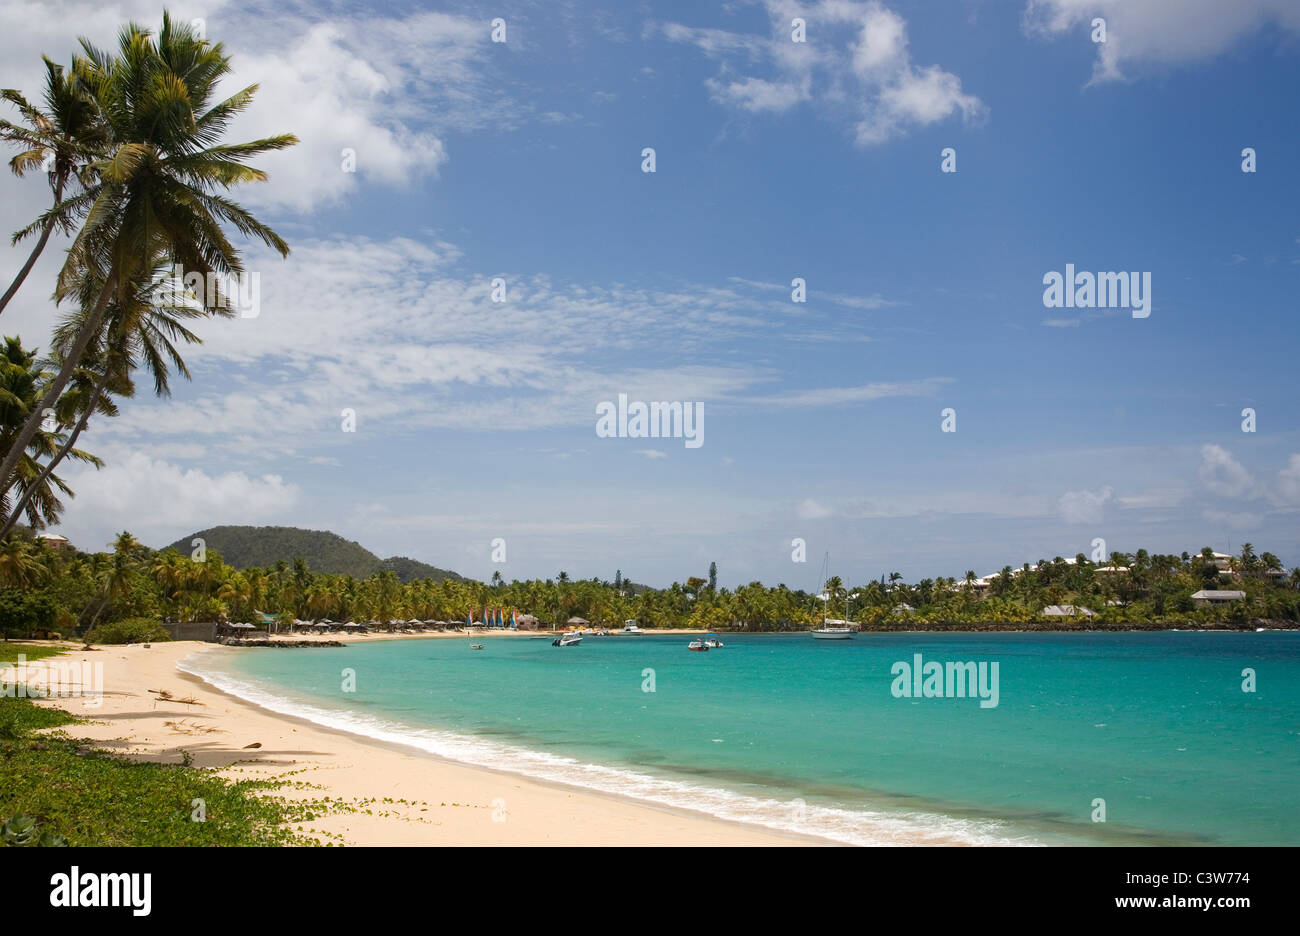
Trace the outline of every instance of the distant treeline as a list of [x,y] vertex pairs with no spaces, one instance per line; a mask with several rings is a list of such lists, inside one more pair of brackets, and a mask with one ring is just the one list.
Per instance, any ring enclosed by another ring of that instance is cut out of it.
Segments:
[[[93,627],[128,621],[132,628],[150,620],[254,620],[258,611],[287,621],[294,618],[368,621],[481,619],[483,606],[502,607],[537,616],[544,626],[563,626],[575,615],[596,625],[614,627],[631,618],[645,628],[681,627],[765,631],[806,629],[826,617],[852,619],[873,630],[998,625],[1013,623],[1155,626],[1204,626],[1224,622],[1240,625],[1257,620],[1300,622],[1300,574],[1285,572],[1273,554],[1256,555],[1249,543],[1236,558],[1217,557],[1209,551],[1183,555],[1115,554],[1102,566],[1080,556],[1009,568],[990,578],[935,578],[907,584],[898,573],[850,590],[837,576],[828,580],[821,595],[755,582],[733,589],[717,587],[716,571],[659,589],[629,584],[618,571],[614,580],[573,580],[563,571],[553,579],[504,582],[498,573],[489,584],[449,577],[402,582],[393,568],[365,576],[316,572],[305,557],[238,569],[209,540],[202,562],[173,548],[155,551],[123,532],[110,552],[89,554],[48,546],[27,536],[11,536],[0,547],[0,629],[17,636],[46,628],[80,634]],[[1202,608],[1192,595],[1203,589],[1241,591],[1242,599]],[[1051,606],[1066,617],[1043,614]]]

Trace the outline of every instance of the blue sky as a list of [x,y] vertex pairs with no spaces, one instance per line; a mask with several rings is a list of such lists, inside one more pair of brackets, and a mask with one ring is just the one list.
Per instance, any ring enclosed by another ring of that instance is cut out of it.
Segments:
[[[1300,437],[1295,388],[1295,295],[1300,282],[1300,138],[1293,112],[1300,79],[1300,11],[1283,1],[755,2],[174,6],[233,52],[237,82],[263,85],[236,138],[292,130],[303,144],[264,161],[272,181],[239,193],[294,246],[288,261],[249,249],[248,266],[262,275],[261,315],[204,327],[205,345],[186,354],[196,378],[167,401],[141,397],[84,436],[109,467],[67,474],[76,491],[62,531],[88,549],[127,527],[155,546],[215,523],[287,524],[338,531],[382,555],[404,554],[479,577],[626,575],[658,586],[718,566],[723,585],[759,580],[812,587],[823,551],[843,577],[960,575],[1090,550],[1237,548],[1243,540],[1300,562]],[[7,9],[1,84],[37,91],[37,50],[66,59],[76,30],[106,45],[122,19],[160,20],[154,4],[31,4]],[[1149,319],[1118,309],[1045,309],[1042,276],[1070,262],[1081,270],[1151,272],[1153,300]],[[705,444],[689,450],[680,439],[597,438],[594,407],[616,397],[704,402]],[[3,323],[32,344],[46,340],[54,250]],[[8,179],[0,218],[11,231],[41,209],[41,181]],[[807,279],[808,302],[790,302],[792,278]],[[806,19],[807,43],[790,42],[792,17]],[[809,563],[791,562],[792,538],[806,540]],[[16,269],[21,251],[2,250],[0,275]],[[1241,172],[1243,147],[1257,150],[1258,172]],[[1256,409],[1258,432],[1241,432],[1242,408]],[[508,301],[490,301],[492,278],[507,280]],[[1091,41],[1093,17],[1106,17],[1107,43]],[[957,150],[957,172],[939,171],[944,147]],[[957,410],[957,432],[939,431],[945,407]],[[356,410],[357,432],[340,431],[342,408]],[[340,171],[342,149],[356,150],[357,172]],[[507,563],[490,561],[495,537],[507,541]],[[657,172],[640,171],[645,146],[656,149]],[[506,43],[489,40],[496,16],[506,19]]]

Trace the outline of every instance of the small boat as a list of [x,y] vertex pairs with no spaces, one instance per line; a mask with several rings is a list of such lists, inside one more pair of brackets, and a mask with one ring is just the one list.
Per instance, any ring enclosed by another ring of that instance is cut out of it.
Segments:
[[706,634],[704,640],[705,647],[714,649],[721,648],[725,646],[722,641],[718,638],[716,634]]
[[709,648],[703,640],[697,639],[692,641],[688,645],[689,651],[706,652]]
[[582,639],[582,634],[575,632],[567,633],[555,638],[552,642],[552,646],[562,647],[571,646],[579,644]]
[[484,650],[484,645],[480,643],[475,643],[470,645],[470,650]]
[[622,633],[626,635],[640,635],[645,633],[645,631],[639,628],[635,620],[626,620]]

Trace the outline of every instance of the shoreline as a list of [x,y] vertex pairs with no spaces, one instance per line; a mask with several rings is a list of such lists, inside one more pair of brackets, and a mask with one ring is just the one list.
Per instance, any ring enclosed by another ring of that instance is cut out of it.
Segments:
[[[116,754],[140,761],[180,763],[186,751],[196,767],[213,768],[222,776],[240,779],[291,778],[288,785],[270,795],[291,799],[342,802],[348,811],[331,810],[301,825],[306,832],[321,834],[323,840],[363,846],[506,845],[709,845],[782,846],[831,845],[838,843],[613,794],[450,760],[411,746],[372,738],[272,710],[219,689],[200,677],[177,668],[181,658],[218,646],[194,640],[106,647],[91,651],[71,650],[51,660],[70,663],[103,663],[104,693],[97,707],[78,697],[37,700],[37,704],[63,709],[89,721],[64,730]],[[150,689],[170,691],[171,700],[159,699]]]
[[[1176,627],[1166,624],[1140,626],[1132,625],[1102,625],[1079,623],[1076,627],[1058,623],[1039,625],[1020,622],[994,623],[983,626],[961,624],[920,627],[865,626],[855,632],[855,636],[922,635],[1059,634],[1188,633],[1240,633],[1244,634],[1300,631],[1300,627],[1282,626],[1293,623],[1256,620],[1244,623],[1217,622],[1209,626]],[[253,648],[271,643],[366,643],[397,640],[506,638],[513,639],[537,639],[553,637],[561,632],[475,629],[471,632],[356,633],[296,634],[275,633],[248,638],[235,638],[252,642],[227,645],[233,648]],[[698,636],[708,634],[720,636],[780,637],[809,636],[812,630],[767,631],[729,630],[658,629],[645,631],[636,635],[622,635],[612,631],[606,637]],[[79,648],[81,643],[70,641],[32,641]],[[205,641],[190,641],[203,646],[228,646]],[[588,632],[583,638],[605,639]]]
[[413,756],[460,769],[488,773],[507,780],[522,780],[568,794],[597,797],[686,819],[700,819],[790,839],[789,845],[800,844],[845,847],[843,843],[815,836],[770,829],[764,826],[711,816],[705,813],[642,800],[632,796],[597,790],[546,778],[541,778],[505,769],[459,761],[403,742],[371,737],[348,729],[321,724],[303,716],[274,710],[259,703],[242,698],[213,684],[198,674],[178,669],[178,676],[187,682],[199,685],[232,701],[277,719],[308,727],[313,730],[353,740],[394,753]]

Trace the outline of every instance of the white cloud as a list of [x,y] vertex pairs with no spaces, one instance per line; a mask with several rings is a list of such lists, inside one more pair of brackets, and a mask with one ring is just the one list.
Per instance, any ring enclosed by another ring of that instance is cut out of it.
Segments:
[[[256,82],[261,86],[251,108],[231,125],[230,139],[250,139],[292,131],[301,142],[290,150],[261,157],[256,164],[270,174],[270,182],[241,189],[240,198],[253,205],[308,212],[342,199],[368,181],[404,188],[421,175],[434,173],[447,158],[443,141],[431,131],[413,131],[394,114],[396,99],[411,91],[376,69],[348,41],[348,32],[333,24],[315,24],[285,47],[262,53],[235,56],[236,74],[230,81],[232,88]],[[355,172],[343,171],[344,149],[355,157]]]
[[1232,454],[1222,447],[1214,444],[1206,444],[1201,447],[1201,463],[1198,470],[1198,476],[1201,484],[1213,493],[1230,498],[1252,498],[1258,496],[1259,488],[1254,477]]
[[808,99],[809,93],[807,84],[768,81],[760,78],[749,77],[742,80],[728,83],[710,79],[705,83],[712,93],[713,98],[719,102],[753,112],[766,112],[781,113]]
[[1286,506],[1300,507],[1300,454],[1291,454],[1287,467],[1279,472],[1278,477],[1276,500],[1279,505]]
[[828,507],[818,502],[811,498],[807,498],[799,504],[797,511],[799,517],[806,520],[817,519],[823,519],[832,515],[833,511]]
[[70,503],[60,530],[79,546],[94,552],[117,532],[127,528],[146,543],[162,544],[184,534],[218,523],[262,523],[282,516],[298,502],[300,488],[273,474],[251,476],[241,471],[212,474],[198,468],[183,469],[172,463],[140,452],[114,451],[103,469],[78,466],[68,471],[66,479],[77,495]]
[[[978,97],[963,92],[960,77],[936,65],[918,66],[912,62],[904,18],[876,0],[824,0],[806,6],[787,0],[763,0],[771,24],[768,36],[689,27],[677,23],[649,24],[645,33],[692,45],[721,63],[718,75],[705,81],[713,101],[749,113],[784,113],[805,102],[813,102],[836,120],[849,113],[856,142],[863,146],[879,144],[919,126],[927,126],[957,115],[969,123],[983,118],[988,110]],[[790,23],[793,16],[806,18],[810,40],[804,43],[791,42]],[[767,69],[767,75],[746,74],[754,65]]]
[[641,450],[637,450],[636,454],[641,455],[651,460],[662,459],[668,458],[668,454],[660,450],[648,449]]
[[1059,499],[1058,506],[1062,519],[1067,523],[1074,524],[1099,523],[1103,520],[1104,506],[1113,500],[1113,489],[1109,486],[1104,486],[1096,491],[1083,490],[1068,492]]
[[[196,375],[197,397],[180,386],[176,398],[161,403],[143,398],[123,404],[123,415],[102,425],[109,438],[205,444],[209,454],[336,459],[368,432],[400,433],[435,428],[499,432],[594,425],[594,405],[624,392],[632,399],[701,400],[713,405],[786,409],[863,403],[892,397],[933,396],[947,378],[801,390],[782,396],[762,389],[782,376],[778,370],[717,359],[716,352],[746,338],[804,339],[812,314],[773,300],[769,291],[684,283],[658,288],[588,282],[561,284],[544,275],[506,274],[508,302],[491,302],[491,275],[464,270],[459,249],[443,240],[336,238],[300,241],[286,260],[261,249],[250,251],[247,267],[261,274],[260,314],[256,318],[209,321],[198,326],[205,343],[184,352]],[[356,410],[358,434],[339,432],[343,408]],[[647,351],[645,335],[673,336]]]
[[1022,17],[1026,33],[1054,38],[1067,34],[1078,43],[1091,43],[1091,21],[1097,16],[1106,20],[1106,42],[1094,44],[1097,54],[1091,81],[1095,83],[1124,79],[1131,67],[1150,65],[1173,65],[1206,61],[1222,53],[1242,39],[1272,25],[1293,33],[1300,33],[1300,5],[1293,0],[1161,0],[1030,0]]
[[[532,107],[508,97],[494,63],[486,19],[435,12],[381,16],[370,12],[304,12],[305,7],[276,7],[209,0],[200,11],[172,10],[179,20],[201,11],[210,40],[224,42],[234,69],[217,90],[227,95],[254,82],[261,85],[249,109],[233,121],[227,139],[239,141],[288,132],[300,137],[298,146],[258,158],[254,164],[270,173],[271,182],[239,188],[236,199],[253,207],[288,209],[305,213],[341,201],[370,184],[402,189],[435,172],[450,158],[444,140],[448,133],[490,128],[497,134],[537,115]],[[66,0],[55,4],[21,0],[5,5],[5,28],[0,36],[0,87],[15,87],[38,99],[42,80],[41,51],[62,64],[76,51],[76,36],[84,35],[101,48],[113,48],[120,25],[130,19],[156,31],[161,22],[160,6],[147,0]],[[342,171],[343,148],[356,150],[356,173]]]
[[1173,487],[1175,488],[1157,488],[1136,494],[1119,497],[1115,500],[1123,507],[1130,509],[1166,509],[1179,507],[1186,502],[1189,492],[1186,488]]
[[1202,514],[1202,518],[1209,523],[1220,528],[1226,528],[1238,532],[1244,532],[1258,529],[1263,525],[1265,518],[1261,513],[1233,512],[1206,509]]
[[945,385],[952,382],[951,378],[936,377],[907,382],[889,383],[876,383],[857,386],[817,388],[787,393],[777,396],[755,397],[754,402],[761,405],[782,408],[822,407],[871,402],[875,400],[898,397],[932,397]]

